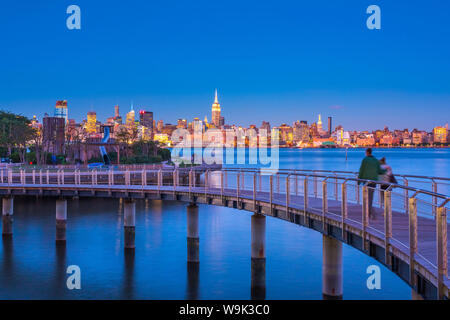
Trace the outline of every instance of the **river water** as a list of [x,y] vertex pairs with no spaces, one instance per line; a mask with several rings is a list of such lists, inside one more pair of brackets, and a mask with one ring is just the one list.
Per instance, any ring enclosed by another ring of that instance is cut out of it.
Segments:
[[[67,243],[65,247],[55,246],[55,204],[53,199],[15,198],[13,239],[3,239],[0,249],[0,299],[250,299],[251,266],[250,261],[250,221],[251,213],[229,208],[199,205],[200,267],[188,270],[186,262],[186,204],[178,202],[138,201],[136,208],[136,249],[134,255],[126,254],[123,248],[123,211],[118,200],[86,199],[68,201]],[[266,299],[322,299],[322,236],[317,232],[273,218],[267,218]],[[343,252],[344,276],[344,299],[411,299],[411,289],[400,279],[376,261],[355,249],[344,245]],[[376,156],[385,156],[396,172],[421,175],[449,176],[449,149],[382,149],[374,151]],[[342,170],[357,171],[363,154],[362,150],[349,150],[347,162],[344,150],[285,150],[280,150],[280,168]],[[67,276],[66,270],[69,265],[78,265],[81,270],[81,290],[69,290],[66,285]],[[369,276],[366,271],[370,265],[378,265],[381,269],[381,290],[369,290],[366,283]]]

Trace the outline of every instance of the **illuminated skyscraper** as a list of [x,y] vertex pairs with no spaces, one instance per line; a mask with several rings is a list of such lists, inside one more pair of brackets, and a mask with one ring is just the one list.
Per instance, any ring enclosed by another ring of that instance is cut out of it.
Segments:
[[89,133],[96,133],[97,129],[96,125],[97,123],[96,112],[92,111],[90,113],[89,111],[87,115],[86,132]]
[[131,110],[127,113],[126,118],[126,125],[131,127],[135,125],[135,112],[132,104],[131,106]]
[[212,105],[212,123],[215,127],[219,128],[221,124],[221,110],[220,105],[218,101],[218,99],[217,88],[215,91],[215,99],[213,104]]
[[66,123],[68,122],[68,115],[67,100],[58,100],[56,103],[54,114],[54,117],[60,118],[64,118]]
[[319,117],[317,125],[317,129],[319,133],[319,134],[323,132],[323,127],[320,113],[319,116]]

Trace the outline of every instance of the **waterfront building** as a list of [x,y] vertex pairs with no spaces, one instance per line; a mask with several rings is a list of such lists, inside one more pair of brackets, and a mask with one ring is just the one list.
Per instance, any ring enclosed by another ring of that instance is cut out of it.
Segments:
[[290,126],[286,124],[283,124],[277,128],[280,130],[280,142],[282,142],[289,145],[292,145],[293,141],[293,128]]
[[447,143],[448,135],[448,129],[445,127],[444,127],[438,126],[440,127],[435,127],[433,130],[433,142],[436,143],[440,143],[444,144]]
[[64,118],[60,117],[50,117],[46,113],[43,119],[43,142],[44,150],[50,153],[59,154],[63,153],[64,146],[65,142],[65,126],[66,122]]

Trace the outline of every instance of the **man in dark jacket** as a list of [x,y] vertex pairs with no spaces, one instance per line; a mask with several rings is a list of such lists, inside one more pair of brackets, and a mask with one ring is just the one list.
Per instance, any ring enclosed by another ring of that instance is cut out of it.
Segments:
[[[366,156],[363,160],[359,172],[358,179],[377,181],[379,180],[379,175],[385,173],[385,170],[382,169],[379,162],[372,154],[372,149],[368,148],[366,151]],[[374,216],[372,206],[373,202],[374,192],[377,186],[375,183],[368,183],[368,197],[369,215],[375,219],[375,214]]]

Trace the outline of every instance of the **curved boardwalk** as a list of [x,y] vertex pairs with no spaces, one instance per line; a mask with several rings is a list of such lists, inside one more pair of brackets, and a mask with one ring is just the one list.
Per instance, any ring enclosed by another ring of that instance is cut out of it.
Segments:
[[4,197],[20,196],[85,197],[104,197],[173,200],[230,207],[278,218],[310,228],[350,245],[377,259],[397,274],[425,298],[449,299],[449,282],[447,265],[450,261],[447,253],[450,248],[447,237],[450,226],[446,215],[449,197],[404,186],[393,186],[386,191],[375,190],[374,217],[369,216],[368,205],[369,188],[366,182],[345,177],[305,174],[262,175],[256,170],[244,174],[236,170],[206,171],[179,170],[173,171],[149,171],[57,172],[10,173],[7,181],[1,176],[0,195]]

